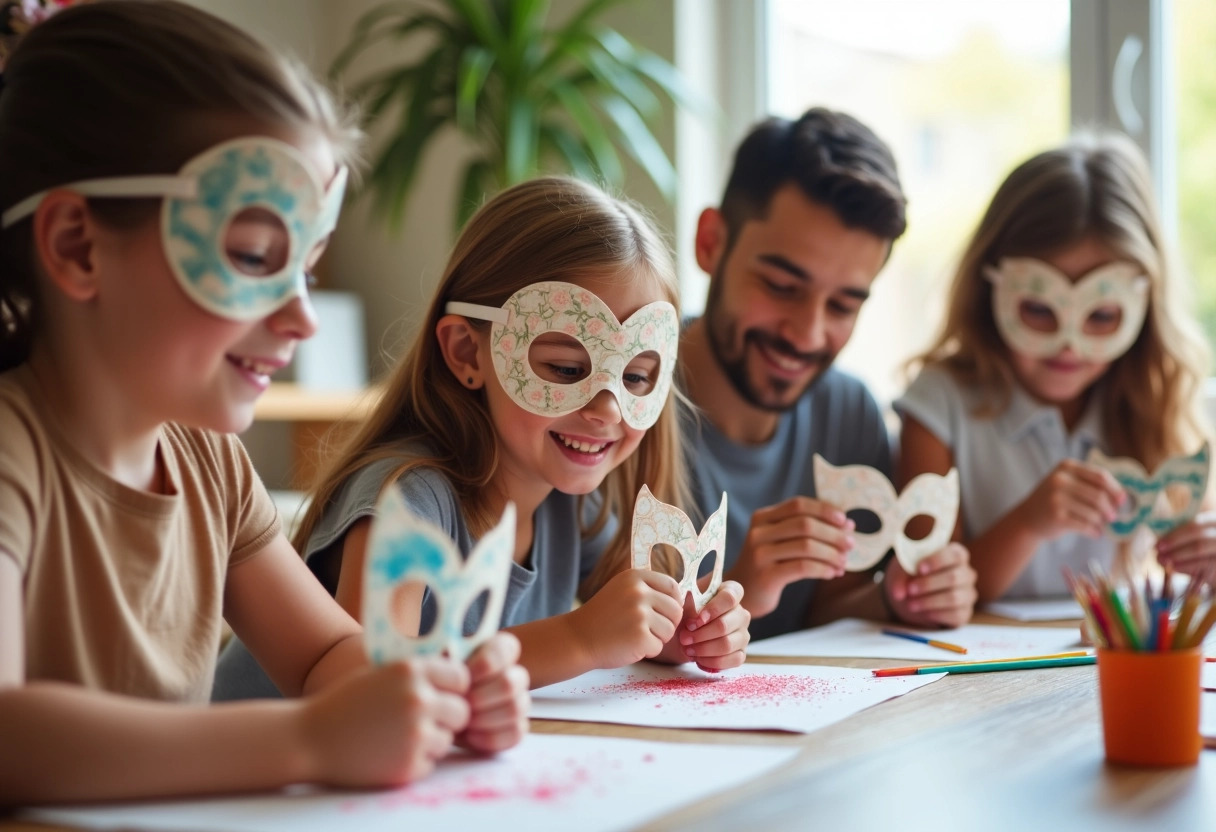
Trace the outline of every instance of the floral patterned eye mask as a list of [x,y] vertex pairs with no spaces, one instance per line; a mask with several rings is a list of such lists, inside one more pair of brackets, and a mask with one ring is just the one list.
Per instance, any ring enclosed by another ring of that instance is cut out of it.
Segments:
[[[1149,281],[1138,266],[1124,262],[1111,263],[1093,270],[1075,282],[1049,264],[1030,258],[1003,258],[997,267],[984,267],[984,275],[993,285],[993,313],[1002,338],[1011,349],[1031,357],[1051,358],[1070,345],[1082,360],[1101,362],[1113,361],[1129,349],[1141,330],[1147,312]],[[1122,314],[1117,329],[1108,335],[1084,334],[1083,327],[1096,308],[1117,305]],[[1027,325],[1021,318],[1020,307],[1025,300],[1051,308],[1057,326],[1051,331],[1039,331]]]
[[[335,228],[347,180],[347,168],[339,169],[328,189],[316,178],[303,154],[288,143],[263,136],[242,137],[216,145],[188,161],[177,175],[116,177],[81,181],[61,186],[91,197],[162,197],[161,230],[164,250],[170,269],[189,297],[207,312],[236,321],[251,321],[267,316],[308,291],[305,267],[310,254]],[[286,249],[270,274],[255,273],[228,255],[235,221],[243,212],[253,209],[268,215],[279,243]],[[46,194],[46,190],[19,203],[3,213],[2,226],[7,227],[34,212]]]
[[[462,661],[497,631],[505,600],[515,542],[515,506],[509,502],[498,524],[479,541],[465,562],[448,534],[411,512],[396,486],[390,485],[379,499],[368,542],[362,612],[368,656],[375,665],[416,656],[445,654]],[[423,582],[431,589],[437,605],[436,625],[427,635],[413,638],[402,633],[393,625],[392,605],[397,588],[409,581]],[[468,609],[484,591],[489,596],[477,631],[470,637],[463,636],[463,625]]]
[[[723,493],[719,509],[710,516],[699,534],[686,514],[678,508],[656,499],[644,484],[635,501],[631,541],[632,567],[650,569],[652,548],[659,544],[671,545],[680,552],[685,569],[679,583],[682,600],[686,592],[692,594],[696,611],[700,612],[718,591],[722,582],[727,515],[727,494]],[[716,553],[711,580],[705,591],[700,593],[697,582],[701,563],[711,553]]]
[[[856,545],[846,558],[846,570],[861,571],[876,565],[893,546],[900,566],[913,575],[920,561],[940,550],[950,541],[956,523],[960,499],[958,471],[953,468],[944,476],[924,472],[914,478],[898,496],[887,477],[876,469],[862,465],[834,466],[816,453],[813,462],[816,493],[819,499],[832,503],[846,513],[855,509],[866,509],[875,513],[881,522],[881,528],[875,533],[855,533]],[[930,535],[914,541],[903,532],[907,522],[918,515],[929,515],[935,521]]]
[[[1121,506],[1117,517],[1106,526],[1116,539],[1131,536],[1141,525],[1147,526],[1154,535],[1160,537],[1191,520],[1198,512],[1207,489],[1211,463],[1210,446],[1206,442],[1195,455],[1173,457],[1162,463],[1150,478],[1138,461],[1128,458],[1109,458],[1094,447],[1087,457],[1088,461],[1110,472],[1124,489],[1127,497]],[[1167,490],[1187,494],[1188,499],[1182,505],[1173,505],[1165,498]]]
[[[647,429],[656,422],[668,398],[676,359],[679,321],[675,308],[664,300],[647,304],[621,324],[607,305],[593,293],[573,284],[562,282],[541,282],[525,287],[511,296],[501,308],[458,302],[447,302],[445,312],[492,322],[491,345],[496,374],[503,388],[521,408],[538,415],[556,416],[582,409],[602,390],[609,390],[618,400],[625,423],[636,429]],[[528,356],[535,340],[546,333],[560,333],[574,339],[585,349],[591,364],[588,376],[568,384],[546,381],[535,374]],[[659,355],[659,368],[652,387],[645,395],[635,395],[627,389],[624,376],[629,363],[646,351]]]

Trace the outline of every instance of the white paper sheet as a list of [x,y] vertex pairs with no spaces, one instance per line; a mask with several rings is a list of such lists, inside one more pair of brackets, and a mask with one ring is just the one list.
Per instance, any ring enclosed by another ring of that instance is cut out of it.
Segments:
[[941,678],[942,674],[877,678],[868,669],[752,664],[711,675],[690,664],[674,667],[643,662],[626,668],[592,671],[574,679],[533,691],[532,716],[537,718],[605,722],[664,727],[761,730],[813,731]]
[[1072,597],[1062,597],[991,602],[983,607],[984,611],[1009,619],[1025,622],[1050,621],[1081,619],[1083,615],[1080,605]]
[[636,827],[688,803],[730,789],[789,762],[799,749],[725,745],[665,743],[627,739],[531,734],[518,747],[492,758],[451,757],[429,778],[403,789],[370,793],[303,791],[285,795],[69,808],[48,808],[25,811],[22,819],[94,829],[181,830],[216,832],[302,832],[342,830],[365,832],[412,830],[494,830],[498,832],[568,832],[577,824],[578,832],[603,832]]
[[[754,642],[748,646],[748,655],[787,657],[851,657],[904,659],[936,661],[968,661],[1050,654],[1081,649],[1079,628],[1050,628],[989,625],[967,625],[959,629],[924,630],[898,625],[854,619],[842,619],[827,625]],[[968,653],[962,654],[881,633],[883,627],[913,632],[968,648]]]

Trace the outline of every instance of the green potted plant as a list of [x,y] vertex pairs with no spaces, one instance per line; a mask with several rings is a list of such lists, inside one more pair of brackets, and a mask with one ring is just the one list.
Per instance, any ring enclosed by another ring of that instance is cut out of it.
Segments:
[[367,125],[396,118],[393,129],[375,154],[366,185],[374,194],[377,212],[399,226],[422,155],[443,127],[455,125],[477,149],[462,173],[456,220],[459,229],[487,194],[545,171],[564,172],[617,187],[623,180],[622,152],[635,160],[669,200],[675,188],[675,169],[649,128],[665,96],[682,105],[704,110],[705,106],[689,89],[673,66],[654,54],[635,47],[619,33],[597,21],[606,9],[623,0],[589,0],[561,27],[548,28],[550,0],[442,0],[424,9],[413,3],[384,3],[360,17],[346,46],[332,64],[331,75],[338,79],[348,72],[352,62],[375,44],[430,35],[432,46],[419,57],[357,81],[350,88],[363,107]]

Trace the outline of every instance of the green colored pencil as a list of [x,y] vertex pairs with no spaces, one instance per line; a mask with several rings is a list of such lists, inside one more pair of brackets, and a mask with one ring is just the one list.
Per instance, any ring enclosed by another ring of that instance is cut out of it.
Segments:
[[958,663],[938,667],[930,666],[919,667],[916,671],[917,675],[937,673],[964,673],[985,672],[1085,665],[1093,665],[1096,661],[1096,655],[1018,661],[992,662]]

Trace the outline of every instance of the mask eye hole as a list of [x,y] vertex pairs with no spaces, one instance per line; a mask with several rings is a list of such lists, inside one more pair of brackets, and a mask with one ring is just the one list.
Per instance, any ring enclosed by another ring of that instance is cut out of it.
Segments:
[[1055,313],[1050,306],[1037,300],[1023,299],[1018,303],[1018,316],[1022,323],[1028,328],[1037,332],[1052,333],[1058,331],[1059,323]]
[[931,515],[925,514],[918,514],[909,519],[905,527],[904,532],[905,536],[914,541],[922,540],[930,536],[935,529],[937,521]]
[[1187,508],[1193,497],[1190,489],[1187,485],[1180,483],[1172,483],[1163,489],[1157,501],[1157,514],[1164,513],[1173,516],[1180,514]]
[[548,332],[537,337],[530,346],[528,356],[530,367],[537,376],[544,381],[556,384],[572,384],[577,383],[588,377],[591,371],[591,359],[583,345],[571,336],[564,333]]
[[625,369],[623,377],[625,388],[634,396],[643,397],[654,391],[662,368],[661,356],[655,351],[645,351],[634,358]]
[[859,508],[850,509],[846,514],[847,519],[853,520],[855,525],[855,531],[860,534],[873,534],[879,531],[883,525],[878,514],[867,508]]
[[290,236],[282,219],[267,209],[259,207],[248,207],[238,212],[228,225],[224,235],[223,250],[230,268],[247,277],[264,277],[277,274],[286,268],[290,253]]
[[1086,335],[1099,336],[1105,336],[1113,334],[1119,329],[1123,318],[1123,310],[1118,304],[1105,304],[1092,310],[1084,322],[1083,331]]
[[489,589],[483,589],[472,601],[464,611],[463,632],[467,634],[475,633],[482,623],[489,605],[490,595]]
[[434,627],[434,621],[425,622],[427,626],[423,630],[420,609],[424,597],[436,602],[438,598],[425,582],[416,580],[405,580],[393,588],[390,603],[389,617],[393,627],[401,634],[411,638],[428,636]]

